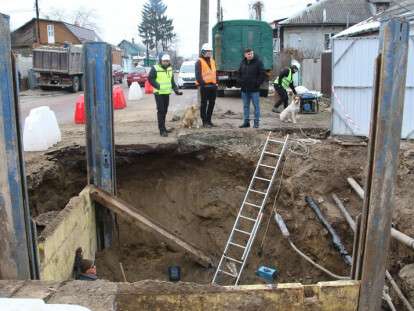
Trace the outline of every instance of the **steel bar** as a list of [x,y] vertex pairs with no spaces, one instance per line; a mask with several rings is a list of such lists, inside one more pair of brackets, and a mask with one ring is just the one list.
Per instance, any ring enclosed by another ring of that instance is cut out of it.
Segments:
[[19,121],[16,72],[13,68],[10,39],[9,17],[0,13],[0,159],[0,279],[37,279],[39,275],[37,255],[35,244],[36,239],[32,230],[30,211],[28,205],[25,171]]
[[[111,45],[101,42],[89,42],[84,45],[85,90],[86,126],[88,183],[96,186],[112,194],[116,194],[116,186],[114,156],[113,106],[112,103],[112,76]],[[114,215],[109,211],[97,205],[96,211],[98,248],[101,249],[108,247],[112,244],[113,237],[115,230],[115,222]]]
[[373,105],[370,136],[370,142],[368,156],[368,170],[361,226],[361,235],[357,255],[360,262],[357,268],[357,277],[361,276],[361,284],[358,311],[376,311],[381,309],[381,301],[385,280],[386,261],[388,253],[391,234],[391,222],[394,203],[394,191],[397,174],[404,103],[407,68],[409,33],[409,24],[405,21],[398,18],[389,19],[381,24],[379,51],[380,58]]

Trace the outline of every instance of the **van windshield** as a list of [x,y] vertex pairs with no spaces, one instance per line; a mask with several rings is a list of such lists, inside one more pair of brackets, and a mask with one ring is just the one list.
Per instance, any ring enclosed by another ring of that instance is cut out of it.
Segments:
[[181,66],[180,72],[183,73],[193,73],[195,72],[195,68],[194,65],[185,65]]

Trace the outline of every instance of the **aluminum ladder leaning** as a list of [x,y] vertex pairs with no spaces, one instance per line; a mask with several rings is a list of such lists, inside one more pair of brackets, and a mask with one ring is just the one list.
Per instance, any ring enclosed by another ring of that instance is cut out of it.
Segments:
[[253,175],[240,208],[235,222],[225,247],[223,254],[213,277],[212,284],[218,284],[219,276],[221,276],[226,280],[220,280],[220,283],[230,283],[225,285],[238,285],[243,270],[260,225],[263,215],[263,211],[274,180],[284,156],[288,143],[289,135],[286,136],[284,140],[279,140],[271,138],[271,132],[269,132]]

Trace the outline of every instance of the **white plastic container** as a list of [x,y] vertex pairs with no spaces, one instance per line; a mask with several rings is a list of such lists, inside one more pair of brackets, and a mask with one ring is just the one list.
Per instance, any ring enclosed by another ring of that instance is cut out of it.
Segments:
[[76,305],[58,304],[45,304],[43,300],[39,299],[14,298],[0,298],[0,310],[5,311],[90,311],[90,309],[80,306]]
[[54,113],[49,107],[45,106],[40,106],[42,107],[35,108],[30,111],[29,116],[25,120],[23,135],[23,145],[25,151],[44,151],[60,141],[61,141],[61,132],[58,125],[56,117]]
[[130,87],[129,89],[128,98],[129,101],[134,101],[142,99],[143,95],[143,94],[142,90],[140,86],[137,82],[133,82]]

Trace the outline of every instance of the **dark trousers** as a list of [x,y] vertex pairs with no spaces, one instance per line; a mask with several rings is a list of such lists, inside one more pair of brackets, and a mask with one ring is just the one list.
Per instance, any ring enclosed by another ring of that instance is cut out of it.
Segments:
[[279,97],[279,100],[276,104],[275,102],[274,108],[278,108],[282,103],[284,106],[285,109],[288,105],[288,95],[286,90],[281,86],[277,84],[274,84],[275,91],[278,93]]
[[200,90],[201,99],[200,112],[200,116],[202,120],[203,124],[211,123],[211,120],[215,104],[216,96],[216,86],[211,86],[201,87]]
[[158,129],[159,127],[160,132],[162,132],[166,131],[165,122],[169,104],[169,95],[159,95],[155,94],[155,98],[157,109]]

